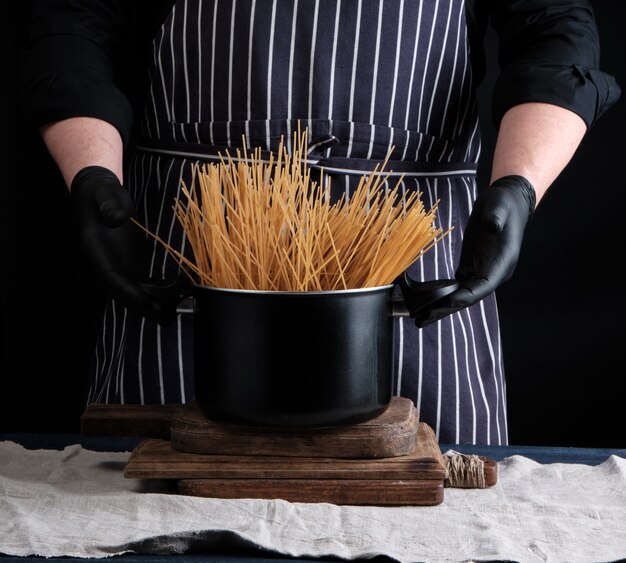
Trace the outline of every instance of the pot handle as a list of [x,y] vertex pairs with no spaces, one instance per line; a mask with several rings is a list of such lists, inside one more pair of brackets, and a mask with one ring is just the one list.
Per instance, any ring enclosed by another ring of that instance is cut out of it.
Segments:
[[184,275],[179,275],[172,280],[156,280],[151,278],[147,278],[140,282],[141,288],[149,295],[165,305],[169,309],[177,313],[188,313],[193,312],[193,299],[191,296],[191,281]]
[[456,290],[459,286],[458,280],[454,279],[440,279],[422,282],[418,282],[410,277],[406,270],[395,281],[401,289],[402,295],[392,298],[392,313],[394,317],[414,317],[419,310]]
[[[420,282],[412,279],[406,271],[394,280],[400,287],[402,295],[392,297],[392,313],[394,317],[413,317],[422,308],[451,293],[459,287],[459,282],[454,279],[442,279]],[[140,284],[144,291],[177,313],[194,313],[194,301],[191,295],[191,283],[186,276],[180,275],[172,281],[164,280],[145,279]]]

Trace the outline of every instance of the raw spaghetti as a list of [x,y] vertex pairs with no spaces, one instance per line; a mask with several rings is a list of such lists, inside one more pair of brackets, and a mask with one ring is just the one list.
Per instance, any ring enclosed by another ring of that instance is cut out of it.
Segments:
[[350,197],[330,204],[330,178],[321,175],[320,185],[310,179],[310,170],[303,161],[307,153],[307,130],[294,135],[294,149],[290,155],[281,140],[277,156],[270,152],[269,162],[262,162],[260,147],[249,156],[243,142],[243,152],[237,148],[237,160],[228,153],[216,164],[193,165],[192,186],[180,185],[185,201],[175,200],[174,210],[193,252],[193,258],[187,257],[152,233],[176,259],[193,282],[212,287],[253,290],[286,291],[327,291],[381,286],[389,284],[448,233],[434,226],[437,204],[426,212],[418,192],[412,191],[404,196],[400,194],[401,176],[394,189],[383,189],[388,176],[382,173],[389,157],[371,173],[364,175]]

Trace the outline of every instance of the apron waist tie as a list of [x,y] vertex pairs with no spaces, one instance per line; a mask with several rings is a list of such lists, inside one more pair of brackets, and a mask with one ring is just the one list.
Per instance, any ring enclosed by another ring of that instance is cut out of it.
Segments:
[[[363,175],[374,171],[377,165],[381,167],[384,161],[379,159],[332,156],[324,157],[323,152],[340,141],[332,135],[325,135],[311,141],[305,162],[310,168],[322,170],[326,173],[333,173]],[[194,143],[188,143],[166,140],[147,139],[138,143],[137,150],[153,154],[217,162],[227,158],[227,153],[234,162],[246,161],[245,157],[237,158],[237,147],[232,147]],[[392,177],[433,177],[474,176],[477,172],[477,164],[473,162],[434,162],[399,160],[388,160],[384,171],[376,173]],[[269,163],[270,151],[261,149],[261,161]]]

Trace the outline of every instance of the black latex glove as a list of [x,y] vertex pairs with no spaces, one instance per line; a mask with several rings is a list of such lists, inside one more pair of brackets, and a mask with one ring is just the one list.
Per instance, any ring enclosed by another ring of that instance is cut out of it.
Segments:
[[88,166],[77,173],[71,185],[71,194],[75,207],[79,232],[83,249],[94,271],[112,297],[134,312],[161,324],[167,324],[172,321],[176,314],[175,306],[171,303],[163,303],[150,296],[140,283],[144,275],[145,259],[145,236],[142,230],[130,220],[135,211],[129,194],[121,185],[116,175],[109,169],[98,166]]
[[493,182],[491,186],[480,193],[475,202],[464,233],[459,266],[455,274],[456,279],[460,282],[459,288],[445,297],[419,311],[415,317],[416,325],[421,328],[455,312],[477,303],[492,292],[512,275],[518,259],[526,225],[533,213],[536,200],[534,187],[522,176],[505,176]]

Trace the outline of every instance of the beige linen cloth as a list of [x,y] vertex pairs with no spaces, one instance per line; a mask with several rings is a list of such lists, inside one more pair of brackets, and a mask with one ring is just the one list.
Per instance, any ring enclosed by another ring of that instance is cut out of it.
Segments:
[[276,500],[225,500],[191,497],[157,491],[163,483],[124,479],[122,470],[131,453],[92,452],[75,445],[61,450],[27,450],[13,442],[0,442],[0,552],[11,555],[69,556],[102,558],[127,552],[146,553],[182,553],[232,540],[293,557],[370,558],[381,554],[402,562],[518,561],[603,562],[626,558],[626,460],[613,455],[597,467],[574,464],[539,464],[522,456],[511,456],[498,464],[498,483],[490,489],[445,489],[444,503],[433,507],[352,507],[323,504],[299,504]]

